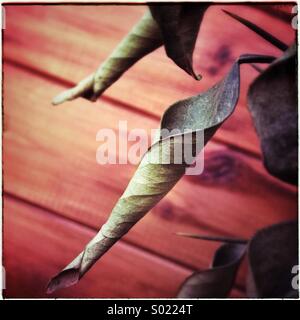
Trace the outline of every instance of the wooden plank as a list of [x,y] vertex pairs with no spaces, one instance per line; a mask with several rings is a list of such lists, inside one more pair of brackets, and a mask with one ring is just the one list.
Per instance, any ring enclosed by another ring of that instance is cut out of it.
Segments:
[[84,245],[93,236],[94,232],[87,228],[56,216],[46,211],[16,200],[10,197],[4,197],[4,266],[6,270],[6,289],[4,293],[5,297],[16,298],[27,297],[84,297],[88,298],[97,297],[174,297],[182,281],[190,274],[189,270],[182,268],[136,248],[121,242],[116,245],[109,255],[105,256],[79,283],[71,288],[61,290],[51,295],[45,295],[45,288],[50,278],[80,251]]
[[[4,33],[4,57],[65,81],[75,83],[94,70],[109,54],[121,39],[141,16],[146,8],[142,6],[8,6],[6,10],[6,29]],[[199,82],[193,80],[176,66],[166,57],[162,48],[148,56],[138,63],[130,70],[113,86],[107,91],[106,96],[112,97],[133,106],[135,108],[148,111],[159,117],[168,106],[178,100],[207,89],[217,81],[227,72],[235,58],[244,53],[254,53],[279,55],[279,51],[223,13],[220,6],[211,6],[206,15],[197,43],[194,57],[195,69],[203,74],[204,78]],[[257,72],[248,67],[243,67],[243,77],[240,102],[236,112],[217,134],[216,139],[236,146],[258,154],[260,153],[258,143],[246,105],[246,88]],[[274,34],[283,41],[290,43],[294,37],[294,31],[290,25],[250,6],[225,6],[229,10],[248,18]],[[238,131],[239,139],[235,138]]]
[[[152,297],[175,297],[181,282],[189,275],[190,271],[119,241],[111,254],[103,258],[100,263],[96,264],[82,280],[74,287],[61,290],[51,295],[45,295],[45,287],[50,278],[73,257],[92,236],[94,232],[87,228],[54,215],[46,211],[8,196],[4,196],[4,264],[6,272],[6,289],[4,293],[5,298],[38,298],[47,297],[88,298],[139,297],[143,298]],[[243,297],[244,293],[234,288],[231,293],[231,297]]]
[[[128,120],[128,128],[145,128],[149,130],[158,126],[155,121],[130,112],[110,103],[103,103],[92,108],[88,102],[80,101],[66,104],[65,108],[53,108],[49,103],[49,97],[61,87],[14,67],[5,65],[4,70],[4,185],[5,191],[16,196],[54,211],[64,216],[97,229],[106,219],[110,211],[127,184],[134,170],[133,165],[98,165],[94,157],[99,143],[94,140],[99,128],[110,128],[117,130],[118,120]],[[217,244],[180,238],[173,234],[178,231],[184,231],[246,237],[250,237],[257,228],[297,216],[297,195],[295,190],[267,175],[259,161],[233,151],[226,147],[209,142],[206,151],[205,172],[199,176],[184,177],[168,195],[125,237],[125,241],[129,242],[181,264],[194,268],[204,268],[208,266]]]

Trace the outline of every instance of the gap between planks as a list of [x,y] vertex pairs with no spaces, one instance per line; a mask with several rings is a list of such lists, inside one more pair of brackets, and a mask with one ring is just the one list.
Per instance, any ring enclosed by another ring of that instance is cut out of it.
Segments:
[[[104,61],[131,26],[140,16],[145,8],[139,7],[119,7],[103,8],[102,17],[99,22],[99,13],[92,8],[82,6],[82,11],[71,7],[61,8],[37,6],[11,8],[7,12],[7,26],[5,34],[5,56],[69,80],[76,83],[83,78],[98,66],[95,61]],[[226,72],[236,57],[247,52],[258,52],[277,56],[280,52],[253,33],[249,32],[250,41],[244,42],[244,37],[242,33],[246,31],[244,26],[237,27],[237,22],[224,14],[220,10],[222,6],[213,6],[208,11],[207,22],[201,28],[201,34],[197,43],[194,60],[195,68],[203,71],[203,79],[201,83],[190,81],[190,77],[184,75],[163,53],[163,48],[143,59],[127,72],[124,77],[108,90],[105,94],[133,105],[142,111],[147,110],[160,117],[166,107],[177,101],[196,94],[213,86]],[[248,66],[247,71],[243,76],[243,82],[238,109],[214,136],[226,143],[237,145],[241,148],[260,154],[259,142],[254,130],[250,115],[246,107],[246,88],[256,75],[256,71]],[[251,16],[258,24],[262,23],[271,33],[278,21],[255,9],[243,5],[238,9],[238,13],[244,16]],[[286,23],[279,22],[277,36],[289,43],[293,41],[293,33]],[[224,24],[232,27],[225,30],[220,34]],[[132,100],[132,90],[137,91],[134,100]],[[236,10],[238,6],[229,6],[230,9]],[[241,132],[238,140],[235,132]],[[82,47],[82,39],[86,40]],[[153,65],[161,66],[153,69]]]
[[[27,205],[37,208],[61,219],[62,220],[67,221],[76,225],[79,225],[95,233],[98,232],[98,229],[92,226],[85,223],[80,222],[79,220],[68,217],[58,212],[39,204],[26,199],[19,196],[10,192],[4,191],[2,196],[6,196],[18,202],[21,202]],[[176,266],[180,268],[186,272],[192,272],[196,270],[188,265],[175,259],[170,258],[139,245],[130,241],[123,239],[118,240],[131,247],[133,247],[153,257],[155,256],[166,262]]]
[[[87,229],[95,233],[99,230],[98,229],[90,225],[85,224],[78,220],[61,214],[58,212],[39,204],[23,198],[17,195],[10,192],[4,191],[2,195],[13,200],[39,209],[59,218],[63,221],[66,221],[75,225],[79,225],[86,229]],[[151,250],[141,245],[139,245],[129,240],[123,238],[118,241],[130,247],[135,248],[140,251],[141,251],[150,256],[158,258],[165,262],[177,267],[183,271],[192,273],[196,271],[201,271],[201,268],[197,269],[192,267],[191,266],[171,257],[168,257],[153,250]],[[245,288],[236,283],[235,288],[241,291],[245,291]]]
[[[56,212],[60,212],[58,214],[65,215],[64,207],[58,207],[62,210],[56,210],[59,208],[55,206],[53,208],[52,205],[47,202],[45,204],[44,201],[40,201],[41,200],[40,198],[36,199],[31,197],[27,198],[28,195],[25,191],[25,194],[21,192],[19,193],[17,192],[19,196],[28,199],[33,202],[36,203],[36,202],[40,205],[44,206],[45,208],[49,208],[49,207]],[[99,222],[98,224],[93,224],[89,223],[93,220],[89,219],[84,219],[84,222],[79,219],[81,223],[82,223],[92,227],[94,229],[98,229]],[[199,260],[198,254],[194,256],[195,258],[194,264],[188,264],[194,269],[199,269]],[[42,96],[41,97],[38,93],[37,95],[33,95],[38,98],[33,100],[28,100],[34,105],[39,105],[39,100]],[[10,77],[18,79],[18,73],[18,69],[14,67],[10,67],[10,68],[15,69],[15,75],[13,76],[14,73],[8,72],[7,74],[12,76]],[[22,84],[24,80],[25,81],[28,82],[25,71],[19,71],[21,73],[23,72],[24,79],[22,80],[22,76],[20,79],[20,89],[22,88]],[[27,95],[27,91],[21,90],[20,100],[19,103],[21,103],[21,105],[23,105],[23,101],[21,102],[22,98],[21,97],[25,96]],[[139,241],[137,241],[141,247],[148,247],[148,245],[145,241],[141,240],[142,243]],[[183,263],[187,263],[185,259],[180,259],[180,253],[178,256],[178,252],[176,248],[175,250],[177,251],[175,259],[180,260],[178,261],[184,260]],[[10,192],[14,194],[16,194],[14,184],[10,183],[11,184],[11,188],[9,188]],[[169,256],[169,251],[163,250],[165,252],[161,252],[159,253],[167,257]],[[18,87],[18,83],[17,82],[13,82],[10,84],[11,88],[15,86]],[[72,220],[74,217],[70,210],[68,210],[69,214],[69,218]],[[118,117],[119,113],[118,109],[117,111],[114,112],[115,116]],[[34,78],[39,79],[44,82],[45,82],[45,80],[35,76]],[[51,90],[51,94],[48,95],[47,101],[50,100],[49,96],[53,95]],[[210,260],[207,260],[205,263],[205,268],[208,264]],[[80,102],[74,103],[78,105],[79,105],[83,103],[84,101]],[[11,91],[12,96],[15,95],[15,91]],[[152,250],[151,246],[148,250],[156,252],[156,250]],[[85,212],[89,215],[90,208]],[[39,84],[33,81],[34,86],[38,85]],[[127,111],[122,111],[128,114],[129,115],[131,114]],[[135,243],[137,239],[137,237],[136,236],[133,242]],[[135,120],[137,121],[139,117],[135,116]],[[11,103],[13,104],[13,100],[12,100],[10,104],[8,100],[8,102],[12,107]],[[97,217],[97,216],[94,211],[94,217],[98,218]],[[155,235],[159,234],[156,232],[154,232]],[[5,141],[9,144],[11,142],[7,141]],[[29,185],[27,185],[27,189],[29,189]],[[203,226],[203,222],[201,222],[201,226]],[[64,119],[67,121],[68,117]],[[140,232],[141,236],[142,235],[144,234]],[[193,180],[189,182],[193,183]],[[75,219],[77,219],[77,216],[75,216]],[[105,221],[101,221],[102,224]],[[202,267],[204,268],[204,266],[202,263]],[[180,223],[181,219],[180,221],[176,222]],[[16,101],[17,105],[19,104]],[[168,209],[168,206],[165,208]],[[39,200],[39,201],[35,201],[35,200]],[[242,226],[240,223],[240,227]],[[131,239],[130,237],[130,241],[132,241]],[[85,118],[88,119],[88,117]],[[18,181],[14,182],[17,183],[17,182]],[[106,217],[107,216],[103,217],[106,218]],[[181,252],[184,253],[184,252],[185,251]],[[9,76],[7,77],[10,78]],[[113,112],[113,107],[112,110]],[[73,110],[75,109],[70,109]],[[179,208],[180,210],[180,205]],[[169,225],[170,227],[170,222]]]
[[[63,86],[65,90],[77,84],[70,81],[59,77],[45,71],[41,69],[30,66],[10,58],[4,58],[5,62],[9,65],[13,66],[27,72],[35,76],[38,76],[54,84]],[[146,110],[143,110],[136,107],[135,106],[112,97],[110,97],[104,94],[100,98],[114,105],[114,107],[119,108],[133,112],[140,115],[148,117],[153,120],[160,121],[161,118],[154,114]],[[248,150],[244,148],[214,136],[211,140],[221,145],[227,146],[234,151],[237,151],[245,155],[255,159],[262,159],[261,154],[254,151]],[[55,108],[61,108],[61,106],[55,106]]]
[[[160,264],[164,264],[172,269],[178,270],[178,273],[189,273],[191,274],[196,271],[200,271],[183,264],[182,262],[179,262],[152,251],[148,249],[142,247],[124,239],[120,239],[119,242],[120,242],[131,250],[138,252],[140,256],[147,256],[148,260],[156,259]],[[23,204],[27,206],[39,209],[42,212],[50,216],[54,216],[62,221],[66,221],[67,223],[78,227],[79,226],[84,229],[94,233],[98,231],[97,229],[78,222],[78,221],[69,218],[61,215],[53,210],[49,209],[20,197],[4,191],[3,194],[3,198],[14,201],[17,203]],[[245,291],[245,287],[237,283],[233,286],[232,290],[236,291],[239,295],[243,295]]]
[[[203,221],[202,221],[200,226],[205,230],[208,231],[209,228],[210,233],[211,232],[217,234],[219,233],[225,236],[225,235],[229,236],[233,236],[233,233],[231,233],[225,232],[221,230],[214,225],[212,229],[211,226],[208,228],[209,224],[203,223]],[[79,222],[84,223],[88,226],[91,226],[95,228],[98,228],[98,225],[92,225],[88,222],[90,221],[81,221]],[[189,265],[193,268],[198,268],[198,264],[194,265]],[[64,215],[64,210],[59,210],[59,214]],[[10,192],[12,192],[14,195],[15,193],[11,187]],[[192,183],[194,182],[192,181],[186,180],[188,181],[185,182]],[[22,193],[21,197],[24,196]],[[164,256],[168,256],[168,254],[167,254]],[[45,206],[48,208],[48,205]],[[17,68],[15,68],[16,70],[17,72]],[[22,71],[25,73],[27,72]],[[57,212],[56,208],[55,211]],[[39,103],[37,102],[36,102],[34,103]],[[119,112],[115,113],[118,114],[118,113]],[[21,195],[19,194],[18,194],[19,196]],[[52,206],[51,209],[53,209]],[[177,260],[182,260],[180,259],[179,259]],[[32,197],[31,200],[32,202]],[[73,218],[72,216],[71,219]],[[38,78],[37,76],[36,78]],[[115,188],[114,190],[116,190]],[[27,198],[26,196],[25,198]],[[24,92],[23,93],[24,95]],[[212,232],[213,231],[215,232]],[[216,232],[217,231],[219,232]],[[147,248],[147,245],[146,246]]]

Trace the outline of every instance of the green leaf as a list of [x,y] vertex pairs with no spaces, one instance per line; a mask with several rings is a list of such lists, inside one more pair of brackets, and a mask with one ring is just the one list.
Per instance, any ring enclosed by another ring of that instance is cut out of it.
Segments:
[[251,85],[248,94],[248,103],[255,127],[259,137],[263,154],[264,164],[267,170],[274,176],[286,182],[293,184],[297,184],[298,168],[298,117],[297,98],[296,55],[296,46],[294,45],[257,77]]
[[[169,107],[162,117],[160,128],[160,138],[150,148],[144,156],[140,164],[125,191],[113,209],[107,221],[102,227],[98,233],[87,245],[77,258],[60,273],[51,280],[48,287],[50,293],[57,289],[71,285],[78,281],[107,250],[124,235],[150,210],[168,193],[184,174],[188,164],[185,162],[177,164],[173,157],[178,146],[184,154],[184,138],[191,137],[191,144],[195,151],[195,157],[201,150],[204,142],[197,138],[198,133],[203,133],[205,145],[220,126],[233,112],[238,100],[240,83],[240,64],[273,60],[271,56],[243,55],[235,62],[226,77],[206,92],[178,102]],[[165,134],[165,129],[170,130]],[[183,160],[185,155],[181,154]],[[176,133],[171,131],[175,129]]]
[[223,298],[228,296],[233,285],[238,269],[246,250],[247,244],[230,244],[228,243],[223,245],[216,251],[211,268],[200,272],[196,272],[185,281],[181,287],[177,296],[180,298]]
[[143,18],[138,22],[124,39],[120,43],[106,60],[99,66],[98,70],[81,81],[74,87],[63,92],[54,98],[52,102],[55,105],[81,97],[94,101],[108,88],[121,77],[124,72],[125,72],[139,60],[149,53],[160,47],[163,43],[159,27],[152,17],[149,11],[147,11]]
[[204,14],[209,5],[201,3],[192,3],[176,4],[158,4],[150,5],[150,11],[160,27],[167,55],[181,68],[196,79],[200,81],[201,77],[194,72],[192,58],[195,45],[201,22]]
[[298,265],[298,221],[286,222],[268,227],[257,232],[249,243],[248,253],[249,269],[249,277],[247,285],[247,292],[249,297],[264,298],[273,298],[298,297],[298,292],[292,285],[296,273],[292,273],[292,268]]

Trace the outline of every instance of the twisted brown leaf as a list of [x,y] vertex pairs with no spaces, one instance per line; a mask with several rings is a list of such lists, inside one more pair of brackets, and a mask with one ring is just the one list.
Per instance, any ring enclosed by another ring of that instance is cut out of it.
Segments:
[[[50,293],[60,288],[66,287],[76,283],[109,248],[130,230],[132,226],[136,223],[168,193],[183,175],[188,165],[185,161],[178,164],[174,159],[175,150],[180,146],[183,154],[185,149],[184,138],[188,136],[192,137],[191,141],[192,147],[196,151],[194,157],[200,152],[203,145],[203,141],[196,138],[199,131],[204,133],[204,145],[208,142],[220,125],[232,114],[239,97],[240,71],[240,63],[268,61],[273,57],[246,55],[239,58],[233,65],[227,76],[209,90],[196,96],[180,101],[169,107],[162,117],[160,129],[161,135],[160,139],[154,143],[145,155],[125,191],[113,209],[108,220],[92,240],[88,243],[83,252],[60,273],[51,280],[48,286],[48,292]],[[165,129],[169,130],[167,134],[162,134]],[[185,155],[181,154],[183,161]],[[172,133],[174,129],[178,131]]]
[[185,281],[181,287],[177,296],[180,298],[222,298],[227,297],[234,283],[234,282],[238,268],[246,251],[247,244],[227,243],[218,248],[214,256],[211,269],[208,269],[200,272],[196,272],[188,278]]

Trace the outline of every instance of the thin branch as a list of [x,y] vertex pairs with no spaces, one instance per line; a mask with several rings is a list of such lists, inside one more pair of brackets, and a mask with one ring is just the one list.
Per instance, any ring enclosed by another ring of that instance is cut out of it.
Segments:
[[247,244],[248,240],[246,239],[232,238],[216,236],[201,235],[188,233],[181,232],[177,232],[176,235],[186,237],[203,240],[220,242],[231,243],[243,244]]
[[284,43],[280,40],[275,37],[271,34],[261,28],[248,20],[245,19],[233,13],[229,12],[226,10],[222,9],[223,11],[224,12],[247,27],[263,38],[270,43],[279,49],[283,51],[287,50],[288,49],[288,45]]
[[257,65],[252,63],[253,64],[250,64],[251,67],[259,73],[262,73],[263,71],[263,69],[258,66]]
[[238,59],[240,64],[249,63],[247,64],[256,63],[272,63],[275,59],[276,61],[276,57],[267,55],[253,54],[242,54]]

